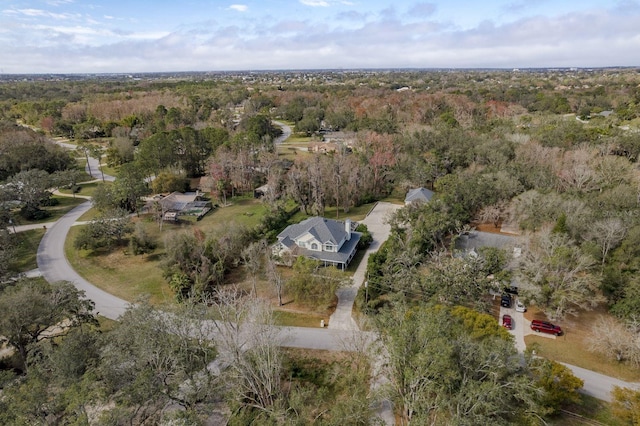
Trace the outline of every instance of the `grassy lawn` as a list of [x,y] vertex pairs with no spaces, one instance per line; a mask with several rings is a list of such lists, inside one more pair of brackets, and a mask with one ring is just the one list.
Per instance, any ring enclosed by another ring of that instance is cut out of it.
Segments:
[[[103,185],[110,185],[110,182],[93,182],[89,183],[79,183],[80,190],[76,195],[89,196],[93,196],[97,188]],[[60,189],[60,192],[66,194],[72,194],[71,189]]]
[[568,413],[562,413],[547,420],[549,425],[566,426],[594,425],[593,420],[602,424],[613,426],[622,426],[626,424],[621,422],[614,418],[611,412],[609,403],[586,395],[581,394],[581,401],[577,404],[573,404],[565,408]]
[[[255,226],[266,211],[266,207],[253,198],[245,197],[231,199],[228,206],[221,207],[208,214],[199,222],[184,221],[178,224],[164,223],[162,233],[156,223],[149,217],[134,218],[135,221],[141,221],[150,235],[156,239],[160,245],[152,254],[136,256],[127,254],[125,249],[117,249],[110,253],[96,254],[73,248],[73,242],[81,227],[72,227],[65,245],[65,253],[69,261],[76,271],[90,282],[110,293],[129,301],[135,301],[139,296],[148,295],[152,304],[173,303],[174,295],[162,275],[161,260],[164,253],[163,243],[165,238],[173,233],[190,232],[196,227],[206,233],[224,229],[234,224],[248,226]],[[79,220],[90,220],[97,213],[92,209]]]
[[81,227],[72,227],[65,243],[65,253],[73,268],[82,276],[90,282],[102,289],[121,298],[132,302],[144,295],[149,295],[151,303],[155,305],[174,301],[174,296],[163,277],[159,265],[160,249],[149,255],[134,256],[125,254],[124,250],[120,249],[108,254],[94,255],[84,250],[76,250],[73,246],[73,242]]
[[96,209],[95,208],[91,208],[81,216],[78,219],[78,221],[88,221],[93,219],[99,216],[100,212]]
[[39,244],[46,230],[42,229],[36,229],[28,231],[22,232],[15,235],[15,237],[18,241],[13,261],[11,262],[10,269],[18,273],[28,271],[37,268],[36,256]]
[[[538,336],[534,334],[525,336],[525,340],[527,347],[535,348],[536,352],[543,357],[567,363],[598,372],[602,374],[619,378],[626,381],[640,381],[640,370],[623,363],[619,363],[589,351],[587,340],[590,335],[591,326],[599,316],[608,315],[603,307],[593,311],[581,312],[577,318],[569,317],[561,322],[557,322],[563,329],[565,333],[561,336],[555,339]],[[528,320],[535,318],[540,319],[544,318],[533,308],[525,314]]]
[[329,316],[316,313],[310,313],[294,312],[279,310],[274,310],[274,317],[276,324],[285,326],[304,327],[319,327],[321,320],[324,320],[326,325],[328,325]]
[[[119,168],[117,167],[111,167],[107,166],[103,161],[101,168],[105,175],[116,176],[118,172]],[[96,178],[101,179],[103,174],[99,173],[98,172],[98,176],[96,176]]]
[[37,224],[57,221],[59,219],[74,208],[88,200],[79,198],[74,198],[63,196],[58,196],[54,195],[50,199],[58,200],[58,204],[53,206],[46,206],[41,208],[50,213],[50,216],[39,220],[27,220],[19,216],[16,210],[15,219],[15,226],[22,225]]
[[[355,207],[353,207],[346,213],[340,211],[336,219],[336,207],[326,207],[323,217],[336,220],[343,220],[347,218],[351,219],[354,221],[359,221],[363,220],[375,205],[377,203],[374,202]],[[312,216],[299,211],[293,215],[289,221],[290,224],[295,224]]]

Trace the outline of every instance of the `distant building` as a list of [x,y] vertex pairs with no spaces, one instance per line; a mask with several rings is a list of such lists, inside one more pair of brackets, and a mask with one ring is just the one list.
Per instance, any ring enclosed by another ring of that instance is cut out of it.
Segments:
[[412,203],[423,202],[425,203],[430,201],[434,194],[434,192],[425,188],[421,187],[419,188],[411,189],[407,194],[405,198],[405,206]]
[[307,219],[297,224],[289,226],[277,236],[278,241],[272,246],[273,255],[280,256],[289,254],[295,257],[303,256],[319,260],[326,266],[330,265],[338,267],[344,270],[349,264],[357,252],[357,245],[361,237],[361,233],[352,231],[352,224],[350,218],[343,222],[316,216]]

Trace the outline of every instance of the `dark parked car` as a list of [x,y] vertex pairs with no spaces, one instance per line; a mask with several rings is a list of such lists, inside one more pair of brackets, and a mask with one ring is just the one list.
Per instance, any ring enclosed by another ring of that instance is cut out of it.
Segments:
[[510,294],[503,294],[501,297],[501,305],[502,307],[511,308],[512,304],[512,298]]
[[517,286],[509,286],[511,287],[505,287],[503,292],[514,295],[518,295],[519,290]]
[[562,329],[558,326],[546,321],[537,320],[533,320],[531,324],[531,329],[537,332],[541,332],[551,334],[558,336],[563,333]]
[[502,326],[509,330],[511,330],[513,327],[513,320],[511,316],[507,314],[504,314],[502,320]]

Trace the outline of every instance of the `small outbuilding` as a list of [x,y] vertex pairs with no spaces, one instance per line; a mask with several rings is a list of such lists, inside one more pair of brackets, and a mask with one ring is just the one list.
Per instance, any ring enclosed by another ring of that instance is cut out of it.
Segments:
[[418,187],[420,188],[411,189],[407,194],[405,198],[405,205],[418,202],[422,202],[426,203],[430,201],[434,194],[434,192],[430,190],[423,187]]

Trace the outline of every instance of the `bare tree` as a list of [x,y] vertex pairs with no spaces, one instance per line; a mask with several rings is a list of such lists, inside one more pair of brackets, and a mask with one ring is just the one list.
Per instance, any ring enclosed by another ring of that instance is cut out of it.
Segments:
[[254,298],[246,299],[237,288],[217,291],[210,301],[216,318],[216,324],[221,363],[225,369],[222,373],[228,383],[231,396],[235,401],[243,406],[259,410],[276,417],[282,413],[280,397],[282,393],[281,381],[282,369],[281,339],[277,328],[273,327],[272,315],[265,301]]
[[596,243],[600,248],[602,259],[602,265],[605,264],[607,256],[611,249],[616,248],[624,238],[626,234],[626,227],[621,219],[617,218],[606,218],[595,222],[590,229],[588,238]]
[[269,281],[273,286],[276,292],[278,299],[278,305],[282,307],[283,303],[282,297],[285,281],[282,275],[279,271],[275,260],[269,251],[264,256],[266,256],[266,271],[267,277]]
[[603,299],[598,290],[598,279],[591,273],[595,262],[591,257],[583,253],[580,249],[566,234],[558,233],[551,233],[549,229],[545,229],[539,234],[531,237],[523,251],[523,255],[520,259],[519,272],[521,279],[527,290],[527,296],[534,301],[551,318],[562,318],[566,313],[575,314],[577,308],[588,309],[593,307]]
[[256,283],[257,277],[262,268],[262,261],[267,244],[266,240],[263,239],[252,243],[244,249],[241,254],[244,266],[251,278],[253,295],[257,295]]
[[614,358],[619,362],[626,361],[630,362],[635,366],[640,365],[640,352],[638,348],[640,344],[640,335],[629,326],[611,317],[607,317],[601,316],[593,326],[591,331],[591,335],[588,339],[589,346],[589,350],[595,352],[599,353],[609,358]]

